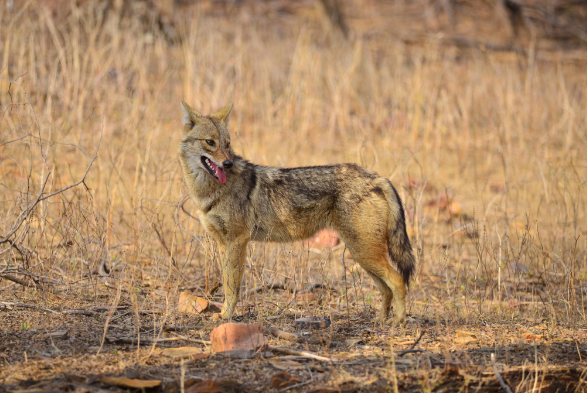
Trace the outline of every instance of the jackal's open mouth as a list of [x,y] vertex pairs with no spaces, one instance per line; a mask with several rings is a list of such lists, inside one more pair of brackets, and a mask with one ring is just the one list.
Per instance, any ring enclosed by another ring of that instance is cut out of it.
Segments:
[[221,184],[225,184],[226,180],[226,175],[223,168],[217,165],[211,160],[204,156],[203,157],[202,155],[201,160],[203,164],[211,175],[217,179],[218,179]]

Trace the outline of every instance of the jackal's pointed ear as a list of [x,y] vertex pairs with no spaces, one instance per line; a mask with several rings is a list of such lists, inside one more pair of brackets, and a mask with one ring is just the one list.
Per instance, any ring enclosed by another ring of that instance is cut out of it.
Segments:
[[218,111],[210,115],[212,117],[220,121],[222,125],[226,126],[228,125],[228,121],[233,107],[232,103],[230,103]]
[[181,101],[183,113],[182,124],[183,122],[184,126],[188,125],[192,126],[196,124],[203,116],[199,113],[197,112],[186,103],[183,100]]

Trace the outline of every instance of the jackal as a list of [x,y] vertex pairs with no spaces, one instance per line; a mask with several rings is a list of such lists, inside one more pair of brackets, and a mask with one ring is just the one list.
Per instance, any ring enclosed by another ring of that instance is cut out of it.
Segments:
[[[392,322],[403,322],[406,314],[405,306],[406,288],[415,267],[415,261],[406,229],[404,213],[400,198],[390,181],[355,164],[342,164],[322,166],[290,168],[278,168],[255,165],[234,153],[227,127],[232,108],[232,103],[208,116],[201,115],[183,101],[183,137],[179,147],[179,156],[185,180],[196,205],[199,219],[207,231],[217,242],[221,253],[225,299],[220,317],[230,320],[237,304],[244,266],[246,248],[248,241],[289,242],[308,238],[325,227],[336,230],[354,258],[374,280],[382,295],[382,306],[377,320],[382,323],[386,322],[393,299],[395,316]],[[393,269],[391,262],[395,263],[399,272]]]

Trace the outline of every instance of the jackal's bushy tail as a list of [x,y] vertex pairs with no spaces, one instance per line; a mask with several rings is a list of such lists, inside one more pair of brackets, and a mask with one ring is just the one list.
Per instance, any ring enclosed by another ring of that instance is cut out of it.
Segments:
[[390,207],[390,227],[388,235],[388,250],[390,258],[397,266],[399,272],[404,279],[407,286],[415,269],[415,259],[412,251],[412,247],[406,229],[405,215],[400,197],[394,187],[388,182],[392,192],[386,196]]

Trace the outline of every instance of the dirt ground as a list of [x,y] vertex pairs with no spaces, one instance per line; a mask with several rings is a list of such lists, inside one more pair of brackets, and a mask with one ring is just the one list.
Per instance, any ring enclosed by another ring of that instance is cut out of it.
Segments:
[[[512,391],[577,392],[587,389],[584,384],[587,352],[587,326],[560,323],[545,316],[544,303],[526,301],[526,307],[503,301],[501,311],[494,301],[481,305],[474,300],[461,297],[448,303],[435,299],[411,298],[408,322],[402,327],[383,327],[370,321],[376,315],[377,301],[367,304],[347,290],[342,279],[329,287],[295,294],[289,291],[268,289],[247,297],[238,311],[245,313],[234,319],[242,323],[256,323],[301,335],[300,342],[287,341],[268,334],[269,348],[243,358],[218,353],[202,359],[168,357],[161,353],[165,348],[190,346],[205,349],[212,329],[221,323],[212,321],[212,313],[188,314],[174,311],[178,289],[167,292],[157,289],[142,288],[134,293],[116,288],[106,282],[97,282],[91,293],[38,293],[29,289],[5,288],[2,293],[3,306],[1,324],[1,349],[3,364],[0,375],[3,391],[35,392],[48,391],[128,391],[129,387],[119,387],[103,380],[104,376],[125,376],[132,379],[161,381],[161,385],[148,391],[179,391],[182,379],[186,388],[202,381],[215,380],[214,389],[193,391],[251,392],[287,390],[323,392],[350,391],[434,391],[439,392],[502,391],[494,370],[490,355],[495,354],[495,365]],[[333,322],[327,328],[301,329],[292,322],[301,316],[320,316]],[[313,353],[330,359],[320,360],[275,352],[270,348],[283,346]],[[359,290],[363,298],[378,298],[377,290],[366,279]],[[421,286],[434,293],[434,280],[424,279]],[[119,338],[148,340],[143,344],[118,342]],[[154,344],[149,339],[182,339]],[[351,286],[352,277],[349,273],[345,285]],[[202,290],[188,291],[197,294],[205,296]],[[221,301],[221,296],[208,299]]]

